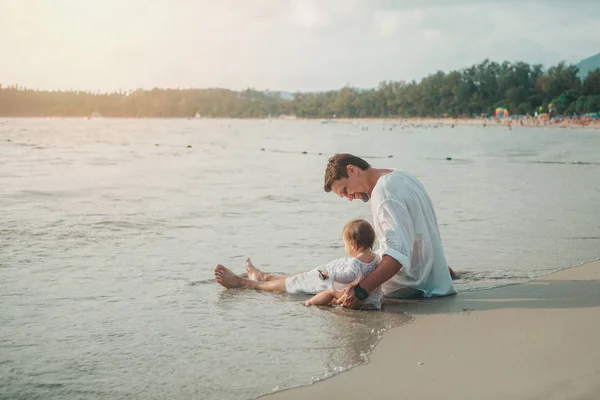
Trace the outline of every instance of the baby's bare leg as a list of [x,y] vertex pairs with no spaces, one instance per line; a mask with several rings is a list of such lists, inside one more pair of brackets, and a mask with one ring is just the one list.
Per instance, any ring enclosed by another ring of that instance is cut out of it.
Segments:
[[332,288],[321,292],[311,298],[304,303],[305,306],[318,305],[329,305],[335,298],[335,294]]

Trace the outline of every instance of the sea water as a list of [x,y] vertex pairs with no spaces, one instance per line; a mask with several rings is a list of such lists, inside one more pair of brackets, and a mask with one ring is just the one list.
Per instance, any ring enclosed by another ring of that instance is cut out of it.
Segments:
[[481,126],[468,127],[355,122],[229,120],[0,119],[0,393],[10,399],[121,399],[249,399],[271,391],[312,383],[364,362],[385,330],[411,322],[413,316],[399,312],[363,312],[302,306],[305,297],[220,288],[211,277],[216,262],[242,273],[246,255],[266,271],[285,274],[306,270],[344,255],[341,231],[346,221],[359,217],[371,219],[369,205],[358,201],[349,202],[323,190],[323,176],[328,157],[339,151],[363,156],[375,166],[410,171],[423,181],[434,202],[449,264],[463,273],[456,285],[459,291],[471,291],[520,282],[600,256],[600,132],[591,130]]

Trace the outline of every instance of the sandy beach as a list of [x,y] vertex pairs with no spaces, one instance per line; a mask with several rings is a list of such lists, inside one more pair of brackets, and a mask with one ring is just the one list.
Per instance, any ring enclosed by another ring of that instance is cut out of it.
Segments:
[[398,309],[415,316],[414,323],[387,332],[370,357],[370,363],[307,387],[290,390],[263,397],[271,399],[382,399],[405,398],[432,399],[526,399],[531,400],[570,399],[583,400],[600,399],[600,261],[595,261],[539,278],[530,283],[462,294],[444,299],[387,304],[388,309]]

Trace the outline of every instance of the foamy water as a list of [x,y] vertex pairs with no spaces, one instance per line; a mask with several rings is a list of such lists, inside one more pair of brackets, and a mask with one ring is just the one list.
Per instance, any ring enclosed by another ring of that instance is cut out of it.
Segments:
[[368,204],[344,201],[321,190],[326,159],[337,151],[369,156],[374,166],[406,169],[422,179],[435,204],[448,259],[453,268],[466,271],[457,286],[460,291],[482,289],[520,282],[600,256],[600,134],[595,131],[482,127],[411,128],[379,123],[353,124],[285,121],[10,119],[0,121],[0,327],[0,390],[10,398],[100,398],[245,399],[282,388],[308,384],[366,361],[366,357],[386,329],[411,322],[411,315],[302,307],[301,298],[238,290],[224,291],[212,281],[212,268],[218,261],[241,273],[246,255],[266,270],[284,273],[298,272],[342,256],[341,229],[347,220],[358,217],[371,219]]

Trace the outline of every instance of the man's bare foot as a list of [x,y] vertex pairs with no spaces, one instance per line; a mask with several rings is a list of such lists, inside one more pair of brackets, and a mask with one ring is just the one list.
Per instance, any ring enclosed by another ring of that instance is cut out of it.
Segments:
[[246,269],[248,276],[249,279],[256,281],[264,281],[265,279],[265,274],[253,265],[249,257],[246,260]]
[[450,267],[448,265],[448,269],[452,280],[456,280],[459,279],[459,274]]
[[310,300],[306,300],[304,303],[305,306],[310,307],[312,304]]
[[232,271],[220,264],[218,264],[214,269],[214,275],[215,279],[218,283],[226,288],[237,288],[242,287],[243,279],[232,272]]

